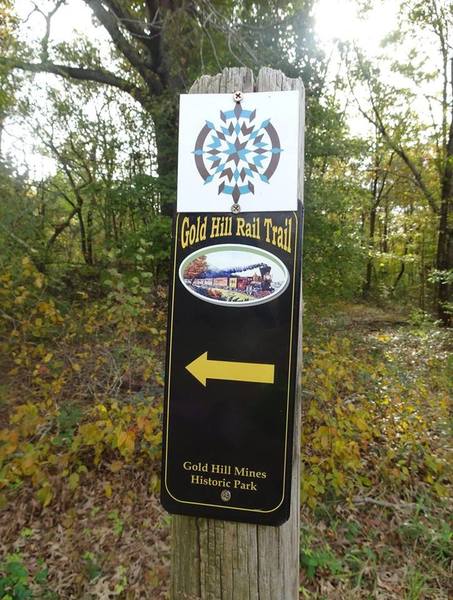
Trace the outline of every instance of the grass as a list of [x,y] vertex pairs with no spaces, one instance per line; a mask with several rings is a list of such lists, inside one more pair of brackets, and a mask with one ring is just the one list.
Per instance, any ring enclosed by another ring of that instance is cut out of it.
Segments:
[[401,508],[396,502],[394,508],[375,508],[371,512],[362,508],[333,505],[329,507],[323,504],[315,512],[303,510],[302,515],[301,550],[301,596],[318,600],[342,598],[361,599],[376,598],[417,600],[421,599],[446,600],[451,597],[451,570],[452,550],[451,533],[444,519],[448,518],[449,508],[447,502],[433,502],[418,509]]

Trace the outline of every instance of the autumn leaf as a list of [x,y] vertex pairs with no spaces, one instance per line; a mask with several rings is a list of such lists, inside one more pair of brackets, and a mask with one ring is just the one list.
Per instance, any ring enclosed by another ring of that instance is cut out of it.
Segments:
[[133,454],[135,445],[135,440],[136,436],[134,431],[130,430],[124,431],[120,430],[117,434],[117,444],[120,451],[123,455]]
[[68,486],[70,490],[75,490],[79,485],[80,481],[80,477],[78,473],[73,473],[69,476],[68,481]]
[[53,493],[52,489],[49,485],[45,485],[39,489],[36,495],[38,500],[44,506],[42,507],[47,507],[50,503],[53,497]]

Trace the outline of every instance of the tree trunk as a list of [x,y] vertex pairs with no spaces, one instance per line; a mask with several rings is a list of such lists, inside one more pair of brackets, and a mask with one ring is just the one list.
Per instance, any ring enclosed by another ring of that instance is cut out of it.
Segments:
[[[296,600],[299,596],[299,505],[300,469],[300,377],[297,377],[298,385],[296,399],[292,481],[291,512],[289,520],[280,527],[247,524],[183,516],[172,516],[172,551],[171,600]],[[252,71],[244,68],[230,68],[213,77],[203,76],[192,86],[191,93],[228,93],[239,89],[244,92],[299,89],[303,100],[303,86],[301,80],[288,78],[279,71],[266,68],[260,70],[255,88]],[[303,185],[302,154],[303,149],[301,140],[299,179],[299,191]],[[301,365],[301,350],[299,350],[299,365]]]
[[384,253],[388,253],[388,239],[389,217],[389,203],[388,198],[385,203],[384,210],[383,236],[382,241],[381,251]]
[[403,254],[403,258],[401,262],[400,270],[398,274],[392,287],[392,294],[394,295],[396,291],[396,288],[398,284],[403,276],[405,271],[405,262],[404,258],[407,254],[407,246],[406,244],[404,250]]
[[80,205],[77,211],[77,216],[79,221],[80,239],[81,249],[84,260],[87,265],[88,263],[88,259],[86,243],[86,235],[85,226],[83,218],[82,211]]
[[4,130],[5,115],[0,113],[0,158],[2,158],[3,136]]
[[422,311],[425,311],[425,285],[426,277],[425,254],[425,232],[424,227],[422,227],[420,249],[420,262],[419,277],[420,281],[419,292],[419,306]]
[[[378,207],[385,196],[387,196],[392,186],[386,188],[387,176],[387,172],[382,173],[382,166],[383,156],[379,154],[379,146],[376,140],[376,147],[374,153],[374,175],[371,187],[371,204],[369,216],[368,256],[365,279],[362,291],[362,295],[364,299],[369,297],[371,290],[374,257],[376,224]],[[387,162],[387,166],[390,167],[394,154],[392,153]],[[378,139],[378,133],[376,130],[376,139]]]
[[94,265],[93,242],[93,214],[91,206],[87,212],[87,216],[86,239],[86,243],[88,263],[90,266]]
[[160,202],[162,215],[173,216],[174,207],[176,198],[177,149],[177,132],[178,112],[176,103],[174,98],[162,96],[158,108],[153,108],[152,113],[154,125],[157,159],[157,166],[159,178],[160,190]]
[[[453,269],[453,226],[451,222],[452,218],[453,194],[453,112],[452,114],[446,156],[446,163],[441,184],[441,201],[439,219],[438,237],[436,267],[443,277],[437,284],[437,310],[439,318],[445,326],[452,326],[452,315],[447,306],[447,302],[452,302],[451,293],[452,285],[446,281],[447,273]],[[452,76],[453,74],[453,61],[452,63]]]
[[368,254],[369,252],[366,268],[366,275],[364,284],[363,289],[363,296],[366,300],[367,297],[368,299],[371,289],[373,262],[374,243],[375,233],[376,219],[377,207],[374,202],[374,197],[373,200],[373,205],[370,211],[369,227],[368,250]]

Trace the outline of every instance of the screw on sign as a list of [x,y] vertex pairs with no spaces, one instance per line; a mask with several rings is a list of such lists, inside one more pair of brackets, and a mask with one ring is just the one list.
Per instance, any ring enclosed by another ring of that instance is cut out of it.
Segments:
[[231,492],[228,490],[222,490],[221,494],[221,498],[224,502],[228,502],[231,498]]

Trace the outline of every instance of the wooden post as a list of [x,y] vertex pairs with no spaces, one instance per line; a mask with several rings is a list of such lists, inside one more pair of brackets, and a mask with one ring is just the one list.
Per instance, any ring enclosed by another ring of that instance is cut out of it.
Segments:
[[[171,600],[296,600],[299,596],[299,521],[300,457],[300,383],[301,348],[300,342],[298,362],[298,387],[296,396],[292,483],[291,515],[288,521],[280,527],[247,524],[175,515],[172,518],[171,585]],[[301,112],[300,127],[303,132],[304,122],[303,118],[304,88],[301,80],[288,78],[280,71],[261,67],[255,86],[252,70],[245,68],[225,68],[222,73],[214,76],[203,76],[195,82],[190,93],[229,93],[239,89],[244,92],[263,91],[300,90]],[[303,135],[300,139],[299,184],[299,197],[302,198],[303,180]]]

